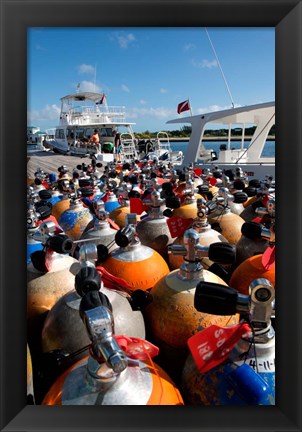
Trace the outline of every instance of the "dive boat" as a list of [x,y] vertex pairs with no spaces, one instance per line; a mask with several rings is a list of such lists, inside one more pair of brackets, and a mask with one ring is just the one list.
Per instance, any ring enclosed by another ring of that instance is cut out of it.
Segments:
[[[113,162],[116,156],[114,153],[114,146],[115,134],[117,131],[120,135],[119,153],[121,161],[129,161],[138,158],[132,126],[136,123],[127,122],[125,118],[125,107],[121,106],[108,106],[104,94],[92,92],[79,92],[61,97],[61,108],[59,124],[54,130],[53,138],[46,141],[54,152],[85,157],[86,156],[93,156],[98,160],[107,163]],[[100,140],[98,144],[93,144],[89,141],[96,129]]]
[[[183,117],[168,121],[167,124],[184,123],[190,123],[192,129],[189,143],[184,156],[182,165],[187,166],[192,163],[196,166],[212,169],[217,166],[225,171],[240,168],[251,178],[256,177],[261,179],[267,176],[275,177],[275,157],[263,157],[262,153],[271,128],[275,125],[275,101],[253,105],[234,108],[191,116]],[[211,125],[218,126],[228,125],[228,131],[227,143],[220,146],[219,157],[214,150],[207,150],[204,145],[206,130],[210,129]],[[242,135],[236,138],[241,141],[240,149],[236,149],[232,148],[232,141],[231,132],[232,128],[242,128]],[[247,148],[244,147],[245,139],[245,128],[254,126],[254,131]]]

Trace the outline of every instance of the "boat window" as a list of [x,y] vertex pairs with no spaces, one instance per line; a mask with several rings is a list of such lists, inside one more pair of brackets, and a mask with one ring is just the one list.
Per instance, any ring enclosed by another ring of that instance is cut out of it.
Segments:
[[102,137],[113,137],[113,129],[111,128],[101,128],[100,132]]
[[84,137],[84,129],[77,129],[76,132],[76,138],[80,138],[80,139]]
[[59,139],[64,139],[65,137],[64,133],[64,129],[56,129],[55,137]]
[[87,128],[85,132],[85,136],[88,138],[90,138],[92,134],[92,132],[93,132],[91,128]]

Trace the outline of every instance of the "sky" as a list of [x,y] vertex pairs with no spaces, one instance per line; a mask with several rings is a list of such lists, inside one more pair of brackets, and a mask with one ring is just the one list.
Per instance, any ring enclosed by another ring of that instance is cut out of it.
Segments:
[[28,28],[27,41],[27,75],[28,102],[27,125],[40,127],[41,131],[58,126],[60,109],[60,98],[76,92],[79,83],[81,91],[93,91],[105,93],[108,105],[126,107],[126,120],[136,123],[133,127],[134,132],[170,130],[179,129],[186,124],[166,125],[168,120],[190,115],[189,110],[177,115],[177,107],[179,103],[189,99],[193,115],[230,108],[233,102],[235,106],[242,106],[275,100],[275,27],[255,28],[192,27],[182,28],[131,27],[69,28],[33,28]]

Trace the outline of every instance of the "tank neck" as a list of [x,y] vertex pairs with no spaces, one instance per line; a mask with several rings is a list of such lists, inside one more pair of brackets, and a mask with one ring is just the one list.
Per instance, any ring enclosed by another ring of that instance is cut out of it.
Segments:
[[182,280],[190,280],[194,279],[203,280],[203,267],[200,262],[196,262],[184,261],[181,265],[178,272],[178,277]]

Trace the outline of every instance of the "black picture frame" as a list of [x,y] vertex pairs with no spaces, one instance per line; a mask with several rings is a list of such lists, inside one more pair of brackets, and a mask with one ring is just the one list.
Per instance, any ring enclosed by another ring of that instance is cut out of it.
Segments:
[[[0,149],[1,195],[1,259],[0,322],[1,340],[1,408],[0,415],[2,431],[116,431],[219,431],[254,430],[301,431],[301,271],[301,194],[298,188],[301,184],[301,58],[302,48],[301,39],[302,17],[301,0],[155,0],[59,1],[1,0],[1,145]],[[132,27],[212,27],[276,27],[276,148],[277,166],[276,172],[277,194],[277,285],[276,350],[277,388],[276,407],[199,407],[195,406],[175,407],[50,407],[26,405],[26,262],[25,258],[26,166],[25,136],[27,104],[27,39],[26,34],[27,28],[44,26],[73,27]]]

